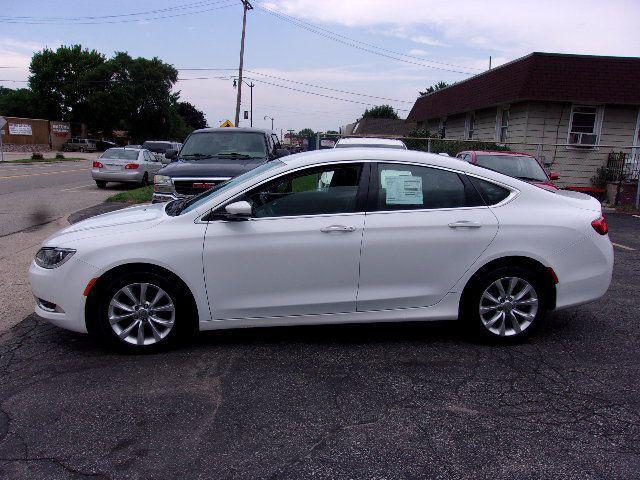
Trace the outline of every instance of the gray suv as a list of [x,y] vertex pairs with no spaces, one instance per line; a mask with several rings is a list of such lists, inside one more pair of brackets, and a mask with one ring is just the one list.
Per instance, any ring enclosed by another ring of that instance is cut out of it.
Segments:
[[93,152],[97,151],[96,141],[91,139],[71,138],[62,145],[61,150],[71,152],[71,151],[84,152]]

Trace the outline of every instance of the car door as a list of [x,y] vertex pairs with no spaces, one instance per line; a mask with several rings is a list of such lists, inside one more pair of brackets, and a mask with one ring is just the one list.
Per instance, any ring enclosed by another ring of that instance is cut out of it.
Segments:
[[[226,204],[246,199],[252,206],[252,218],[245,221],[230,221],[222,219],[218,214],[224,206],[209,215],[203,251],[204,272],[209,303],[213,319],[325,314],[355,311],[361,243],[364,223],[364,207],[368,177],[368,163],[336,163],[326,166],[302,169],[275,179],[256,187]],[[330,177],[329,184],[320,181]]]
[[379,163],[372,169],[360,267],[361,271],[357,301],[357,310],[362,311],[396,308],[426,307],[439,302],[450,290],[464,273],[490,244],[496,235],[498,226],[496,217],[485,205],[465,175],[445,169],[402,163]]
[[149,179],[151,180],[159,170],[162,165],[152,153],[144,149],[143,154],[146,163],[146,167],[149,174]]

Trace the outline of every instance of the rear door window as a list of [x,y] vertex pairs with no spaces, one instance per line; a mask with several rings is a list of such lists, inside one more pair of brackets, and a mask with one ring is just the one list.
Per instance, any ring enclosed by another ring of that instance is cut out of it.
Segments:
[[481,201],[470,185],[468,185],[458,173],[431,167],[402,164],[378,164],[374,191],[376,195],[370,205],[370,209],[381,211],[456,208],[481,205]]

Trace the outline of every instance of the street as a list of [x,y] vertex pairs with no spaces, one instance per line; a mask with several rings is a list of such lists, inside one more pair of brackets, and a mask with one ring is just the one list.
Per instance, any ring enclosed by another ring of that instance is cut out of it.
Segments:
[[[201,334],[195,342],[166,353],[146,356],[124,355],[107,350],[87,337],[61,330],[31,315],[0,337],[0,478],[16,479],[130,478],[135,479],[191,478],[371,478],[402,479],[433,478],[636,478],[640,467],[640,442],[638,340],[640,265],[640,219],[631,215],[608,214],[612,241],[627,248],[617,247],[613,281],[605,298],[591,304],[553,313],[530,340],[509,346],[486,345],[467,337],[456,323],[300,327],[240,330]],[[82,185],[81,171],[75,183]]]
[[[99,190],[91,178],[91,160],[52,163],[38,163],[24,164],[8,163],[0,164],[0,198],[2,199],[0,231],[0,236],[5,236],[27,228],[46,223],[88,206],[98,203],[114,193],[109,190]],[[52,202],[53,197],[56,201]]]
[[74,212],[100,203],[111,195],[129,187],[110,183],[105,191],[98,189],[90,177],[91,159],[96,154],[74,154],[88,156],[89,160],[58,162],[60,163],[31,163],[27,164],[9,163],[0,164],[0,256],[0,302],[3,306],[0,317],[0,332],[5,330],[21,320],[33,309],[33,298],[28,288],[27,277],[28,266],[44,239],[56,231],[67,226],[67,217]]

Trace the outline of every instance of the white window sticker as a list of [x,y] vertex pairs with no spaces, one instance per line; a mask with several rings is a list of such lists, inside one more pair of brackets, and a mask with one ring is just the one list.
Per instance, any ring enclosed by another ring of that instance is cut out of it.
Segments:
[[386,205],[423,205],[422,178],[418,176],[410,176],[401,175],[399,176],[386,176]]
[[387,179],[392,177],[405,176],[411,176],[411,171],[387,170],[382,170],[380,175],[381,179],[380,178],[381,188],[387,188]]

